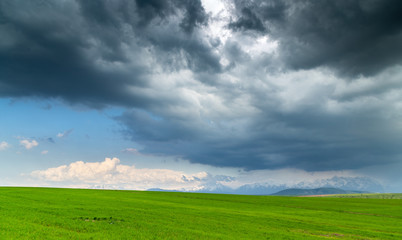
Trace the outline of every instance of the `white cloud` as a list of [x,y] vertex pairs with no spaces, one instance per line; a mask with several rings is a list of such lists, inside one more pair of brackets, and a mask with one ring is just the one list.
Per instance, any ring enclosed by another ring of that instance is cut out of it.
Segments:
[[70,129],[64,132],[60,133],[57,134],[58,139],[59,138],[63,138],[67,137],[72,133],[73,129]]
[[48,150],[44,150],[40,153],[43,155],[49,154],[48,153],[49,151]]
[[132,189],[145,190],[151,188],[173,189],[182,190],[197,190],[202,188],[203,181],[207,179],[209,175],[205,172],[199,172],[195,174],[187,174],[183,172],[166,169],[137,169],[134,165],[130,166],[121,164],[119,158],[105,158],[104,162],[88,162],[78,161],[70,164],[44,170],[33,171],[30,175],[36,178],[52,182],[62,182],[78,185],[82,187],[100,186],[107,186],[107,188],[113,188]]
[[132,166],[121,164],[119,158],[106,158],[101,162],[87,162],[79,161],[53,168],[42,170],[33,171],[30,176],[46,182],[38,185],[79,188],[133,189],[138,190],[144,190],[155,188],[170,190],[189,191],[204,191],[236,193],[240,193],[244,194],[242,187],[251,188],[255,187],[254,194],[266,194],[279,188],[313,188],[326,186],[341,187],[353,187],[353,190],[365,190],[378,186],[372,184],[377,180],[368,178],[363,174],[351,171],[333,171],[311,172],[295,169],[261,170],[247,171],[237,172],[237,174],[225,175],[213,175],[204,171],[189,174],[182,171],[167,169],[137,168],[133,165]]
[[0,151],[4,150],[10,147],[10,146],[7,142],[3,141],[1,142],[0,143]]
[[26,148],[26,149],[30,149],[39,145],[39,143],[35,140],[30,140],[32,141],[25,139],[24,140],[20,140],[20,144]]
[[207,12],[211,12],[215,15],[220,13],[220,12],[225,10],[225,7],[223,2],[219,0],[203,0],[201,1],[203,6]]
[[122,151],[122,152],[127,153],[136,154],[140,154],[138,150],[134,148],[127,148],[123,150]]

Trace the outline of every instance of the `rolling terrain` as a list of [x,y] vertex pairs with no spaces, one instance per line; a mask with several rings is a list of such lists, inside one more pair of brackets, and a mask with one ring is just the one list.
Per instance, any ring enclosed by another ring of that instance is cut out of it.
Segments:
[[20,188],[2,187],[0,191],[0,239],[329,239],[402,239],[402,200],[398,199],[325,198],[309,198],[270,196],[256,196],[166,192],[68,189],[36,188]]
[[366,193],[368,192],[358,191],[354,191],[346,190],[335,188],[324,188],[306,189],[302,189],[292,188],[290,189],[286,189],[270,195],[283,196],[297,196],[318,195],[339,194],[357,194]]
[[402,199],[402,193],[362,193],[358,194],[357,193],[353,194],[335,194],[327,197],[346,198],[358,198],[377,199]]

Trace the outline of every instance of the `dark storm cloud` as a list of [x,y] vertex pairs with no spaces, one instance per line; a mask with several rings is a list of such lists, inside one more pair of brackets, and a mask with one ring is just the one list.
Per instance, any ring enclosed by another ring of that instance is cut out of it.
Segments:
[[[133,111],[126,113],[117,119],[126,127],[126,136],[134,141],[140,141],[144,147],[144,152],[182,156],[192,162],[227,167],[238,167],[248,169],[271,169],[287,167],[312,171],[329,170],[357,169],[369,166],[393,164],[398,162],[402,153],[399,144],[402,140],[399,124],[400,115],[394,102],[382,98],[391,91],[400,91],[402,87],[395,88],[395,84],[378,92],[370,91],[363,95],[359,91],[355,99],[344,100],[343,94],[335,94],[334,89],[343,80],[335,79],[328,85],[310,84],[311,79],[327,78],[325,74],[317,76],[306,73],[297,77],[289,83],[301,81],[315,89],[301,85],[292,87],[300,94],[311,91],[304,97],[291,102],[294,106],[289,110],[283,106],[288,100],[294,98],[291,93],[283,99],[275,94],[283,94],[280,89],[251,83],[250,88],[245,91],[253,98],[251,105],[259,109],[259,114],[246,115],[233,118],[221,116],[215,124],[198,118],[181,119],[170,116],[159,117],[149,113]],[[334,101],[341,110],[333,112],[328,105],[328,101]],[[279,82],[286,81],[287,74],[280,74],[272,79]],[[237,104],[227,102],[228,107],[235,109]],[[247,119],[245,124],[234,122],[240,119]],[[241,93],[232,88],[231,93],[235,95]],[[233,101],[234,97],[229,94],[225,96]],[[374,80],[382,81],[382,77],[378,77]]]
[[182,121],[168,118],[162,119],[142,111],[130,111],[117,118],[126,128],[125,132],[126,136],[134,141],[138,141],[140,139],[145,148],[142,152],[151,153],[160,153],[179,156],[188,159],[192,162],[219,166],[244,167],[251,169],[264,168],[269,167],[259,160],[255,155],[260,153],[260,151],[256,151],[250,143],[251,139],[245,141],[226,133],[222,138],[220,132],[217,132],[206,124],[199,122]]
[[123,101],[120,96],[124,94],[124,86],[131,84],[135,85],[142,84],[140,79],[141,69],[128,81],[125,74],[107,72],[97,68],[94,64],[97,59],[108,61],[112,59],[118,61],[123,59],[124,55],[119,46],[121,39],[111,39],[117,30],[113,28],[104,28],[103,34],[105,38],[94,37],[102,47],[95,59],[85,53],[94,47],[88,40],[93,37],[90,32],[89,27],[85,21],[81,21],[78,6],[53,2],[39,1],[22,2],[14,1],[2,1],[1,6],[1,15],[4,20],[1,26],[2,36],[8,36],[0,48],[0,80],[3,87],[0,91],[0,95],[15,97],[22,96],[61,97],[72,102],[80,102],[91,105],[98,104],[102,105],[109,101],[116,102]]
[[[233,20],[229,23],[228,28],[235,30],[252,30],[263,33],[265,32],[269,32],[270,28],[273,24],[283,23],[285,19],[285,14],[288,6],[282,0],[260,1],[241,1],[234,1],[235,5],[235,9],[238,16],[238,20]],[[263,23],[270,20],[269,24]]]
[[232,22],[229,24],[229,28],[236,30],[253,30],[263,32],[266,30],[263,24],[259,18],[248,8],[243,8],[241,11],[241,16],[236,22]]
[[[128,87],[143,88],[149,86],[146,76],[153,68],[141,60],[143,56],[143,48],[150,47],[158,55],[169,54],[169,59],[180,58],[181,51],[188,56],[187,66],[173,66],[177,68],[187,67],[200,71],[208,69],[219,70],[219,64],[207,45],[190,37],[195,28],[207,23],[207,16],[199,1],[165,1],[137,2],[123,0],[110,2],[106,1],[55,2],[51,1],[2,1],[0,5],[0,29],[2,37],[0,44],[0,96],[7,97],[29,96],[62,98],[73,103],[81,103],[95,107],[113,104],[128,106],[146,106],[150,100],[143,96],[136,95],[128,92]],[[154,28],[165,29],[166,39],[152,35],[159,33]],[[160,63],[164,64],[168,59],[159,58]],[[130,54],[137,55],[135,60]],[[182,44],[188,40],[189,44]],[[141,23],[147,23],[146,27]]]
[[402,14],[402,2],[395,0],[389,0],[351,1],[347,0],[333,1],[329,0],[321,1],[306,0],[298,1],[277,0],[273,1],[235,1],[238,14],[238,20],[229,24],[229,28],[236,30],[254,30],[260,32],[264,32],[280,42],[280,57],[285,65],[292,69],[309,69],[321,66],[329,66],[343,76],[353,77],[361,74],[368,76],[378,73],[391,65],[400,64],[402,55]]
[[274,169],[286,167],[302,169],[311,171],[330,170],[355,169],[365,166],[394,163],[398,162],[401,152],[399,144],[402,139],[395,131],[395,124],[380,116],[374,116],[369,112],[359,112],[359,115],[349,114],[337,116],[332,116],[326,113],[312,112],[308,113],[304,112],[284,114],[270,111],[270,116],[261,115],[255,118],[253,123],[246,127],[244,135],[240,136],[230,132],[216,132],[212,128],[196,123],[191,124],[170,119],[159,119],[143,112],[128,112],[117,119],[126,127],[125,135],[135,141],[140,140],[145,147],[143,152],[150,153],[161,153],[171,155],[177,155],[190,160],[192,162],[224,167],[238,167],[248,169]]
[[259,132],[255,138],[257,145],[268,147],[273,151],[281,155],[283,162],[279,162],[279,166],[288,165],[286,166],[310,170],[328,170],[355,169],[366,165],[374,165],[380,162],[385,163],[396,162],[400,153],[398,143],[402,138],[393,132],[395,127],[394,123],[389,120],[368,112],[350,113],[336,116],[323,112],[316,111],[316,109],[309,109],[301,112],[281,114],[274,116],[276,122],[282,124],[280,133],[272,134],[270,129],[263,129],[267,126],[266,118],[262,117],[258,121],[254,126]]
[[200,1],[184,0],[173,1],[153,0],[135,0],[138,7],[138,12],[141,18],[140,24],[147,24],[154,19],[158,17],[158,18],[163,19],[170,15],[175,13],[179,9],[185,10],[183,19],[180,23],[180,27],[187,33],[192,33],[194,28],[200,25],[204,25],[207,23],[208,17]]
[[183,1],[178,1],[177,3],[182,6],[186,9],[184,17],[180,24],[180,25],[185,32],[189,33],[193,32],[193,29],[198,26],[207,24],[208,17],[205,12],[204,8],[202,6],[201,1],[195,1],[189,0],[185,1],[181,0]]
[[[144,152],[180,156],[196,163],[253,169],[290,167],[311,170],[355,169],[381,163],[386,164],[395,162],[402,153],[398,144],[401,140],[398,96],[402,86],[399,81],[402,70],[395,66],[401,63],[401,4],[397,1],[288,1],[284,0],[262,1],[236,1],[232,14],[223,25],[230,34],[217,36],[212,22],[220,17],[209,18],[200,1],[183,0],[173,1],[152,0],[83,1],[0,1],[0,97],[32,97],[46,99],[58,98],[74,104],[82,104],[95,108],[110,106],[123,106],[127,111],[115,119],[123,125],[125,136],[144,147]],[[278,41],[278,48],[271,51],[266,41]],[[369,77],[355,77],[361,74]]]

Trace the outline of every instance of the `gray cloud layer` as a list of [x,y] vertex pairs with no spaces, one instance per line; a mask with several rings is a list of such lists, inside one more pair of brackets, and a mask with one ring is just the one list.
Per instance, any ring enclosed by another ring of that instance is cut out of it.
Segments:
[[[229,17],[214,16],[206,11],[200,1],[120,1],[0,1],[0,97],[17,97],[60,98],[71,104],[82,104],[95,108],[110,106],[124,106],[128,111],[115,119],[121,123],[128,138],[144,146],[144,152],[177,155],[198,163],[255,169],[291,167],[309,170],[355,169],[378,164],[389,164],[397,162],[402,153],[397,142],[401,142],[402,74],[401,62],[402,24],[399,14],[402,5],[397,1],[288,1],[284,0],[262,1],[236,1],[226,6]],[[213,30],[221,22],[224,26],[219,32],[227,32],[227,37],[213,35]]]
[[[136,1],[115,1],[111,2],[101,1],[54,2],[50,1],[2,1],[0,6],[2,41],[0,47],[0,60],[1,96],[16,96],[62,97],[72,102],[79,102],[93,106],[113,104],[142,107],[148,104],[147,97],[139,94],[132,94],[126,90],[131,87],[143,88],[148,86],[147,75],[153,71],[147,55],[159,55],[159,61],[167,67],[175,68],[188,67],[195,71],[207,70],[218,71],[217,57],[211,53],[211,49],[191,34],[198,25],[205,24],[206,16],[200,3],[195,1],[179,1],[175,4],[170,4],[163,1]],[[180,64],[172,63],[179,55],[187,58]]]
[[309,69],[321,66],[329,66],[341,75],[354,77],[361,74],[368,76],[375,74],[392,64],[401,64],[402,37],[401,33],[402,19],[400,15],[402,8],[402,2],[395,0],[389,0],[351,1],[347,0],[333,1],[329,0],[321,1],[306,0],[298,1],[279,0],[269,1],[240,1],[235,1],[236,11],[239,16],[237,20],[230,23],[229,27],[235,30],[251,30],[268,34],[272,37],[280,41],[280,51],[281,57],[287,67],[294,69]]

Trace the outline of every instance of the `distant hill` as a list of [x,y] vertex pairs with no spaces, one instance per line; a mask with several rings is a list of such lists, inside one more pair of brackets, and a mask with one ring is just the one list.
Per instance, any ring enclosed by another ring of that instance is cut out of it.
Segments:
[[147,189],[147,191],[151,191],[164,192],[181,192],[177,190],[170,190],[158,188],[149,188],[151,189]]
[[318,195],[337,194],[344,194],[363,193],[369,193],[365,191],[357,191],[345,190],[337,188],[325,188],[305,189],[292,188],[290,189],[286,189],[275,193],[270,195],[285,196],[294,196],[313,195]]
[[325,179],[318,179],[314,181],[310,181],[300,182],[296,184],[289,185],[270,182],[266,182],[247,184],[240,186],[236,188],[229,187],[222,184],[215,184],[207,185],[202,189],[194,192],[207,193],[222,193],[231,194],[254,195],[270,195],[279,191],[292,188],[295,189],[305,189],[328,188],[333,188],[347,190],[350,192],[356,193],[356,190],[362,191],[363,193],[376,192],[380,193],[384,192],[383,186],[380,183],[373,179],[368,177],[338,177],[336,176],[331,178]]

